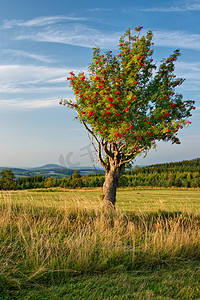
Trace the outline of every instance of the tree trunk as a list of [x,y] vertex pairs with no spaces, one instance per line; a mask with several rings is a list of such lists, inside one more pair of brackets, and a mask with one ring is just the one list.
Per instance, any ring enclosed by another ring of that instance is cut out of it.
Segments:
[[116,169],[112,170],[106,171],[105,177],[105,181],[103,185],[103,200],[105,203],[105,204],[110,206],[111,207],[115,208],[116,196],[116,192],[119,179],[121,175],[121,172],[118,170],[114,170]]

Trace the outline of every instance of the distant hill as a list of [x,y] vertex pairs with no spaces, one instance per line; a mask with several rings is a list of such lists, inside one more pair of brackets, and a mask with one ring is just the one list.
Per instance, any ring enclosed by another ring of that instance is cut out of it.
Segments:
[[[148,166],[136,166],[134,170],[127,171],[126,174],[133,174],[137,173],[144,174],[156,173],[185,172],[200,172],[200,158],[196,158],[196,159],[180,161],[181,162],[176,162],[157,164],[152,165]],[[74,173],[74,169],[66,168],[62,166],[55,164],[47,164],[42,166],[33,168],[21,169],[23,168],[14,168],[0,167],[0,173],[4,169],[11,169],[14,174],[16,178],[35,176],[49,177],[58,178],[68,177]],[[105,174],[104,170],[100,168],[96,169],[92,167],[85,167],[81,168],[77,168],[78,172],[82,175],[86,175]]]
[[[74,169],[72,169],[66,168],[56,164],[46,164],[46,165],[39,167],[23,169],[19,168],[14,168],[0,167],[0,172],[4,169],[11,169],[14,174],[16,178],[26,177],[35,176],[49,177],[58,178],[68,177],[74,173]],[[101,169],[97,169],[90,167],[82,168],[78,169],[79,173],[82,175],[94,175],[99,173],[103,173],[105,172]]]
[[56,164],[46,164],[46,165],[39,167],[31,168],[31,170],[38,170],[53,169],[68,169],[60,165]]
[[12,169],[12,171],[13,173],[18,172],[22,172],[27,171],[27,170],[20,168],[4,167],[0,167],[0,172],[5,169]]

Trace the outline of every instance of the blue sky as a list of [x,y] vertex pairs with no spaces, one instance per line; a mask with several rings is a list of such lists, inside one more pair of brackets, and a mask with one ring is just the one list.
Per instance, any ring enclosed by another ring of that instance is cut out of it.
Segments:
[[136,1],[103,1],[33,0],[0,0],[0,137],[1,141],[0,154],[0,166],[31,167],[42,165],[48,163],[61,163],[67,166],[81,166],[92,165],[95,159],[87,134],[81,125],[73,120],[75,115],[73,111],[58,105],[60,99],[74,97],[66,81],[69,72],[73,70],[75,72],[86,69],[92,58],[92,46],[100,46],[103,52],[109,50],[117,51],[117,45],[120,37],[128,27],[133,29],[139,25],[144,27],[143,33],[150,29],[154,32],[154,60],[159,63],[162,58],[166,57],[179,47],[182,54],[176,64],[176,74],[187,79],[179,89],[185,100],[189,99],[196,100],[196,108],[191,119],[192,123],[189,128],[182,130],[179,135],[182,145],[172,145],[168,143],[158,143],[157,151],[151,150],[145,159],[140,157],[136,160],[136,164],[149,164],[182,160],[200,157],[200,21],[200,1],[148,1],[144,0]]

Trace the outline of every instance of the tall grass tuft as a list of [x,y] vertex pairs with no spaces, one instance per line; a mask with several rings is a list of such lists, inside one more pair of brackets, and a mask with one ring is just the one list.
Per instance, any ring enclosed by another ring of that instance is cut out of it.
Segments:
[[8,195],[4,195],[0,207],[0,289],[7,287],[18,287],[22,284],[33,282],[46,281],[61,279],[69,274],[79,274],[87,272],[97,272],[135,269],[141,266],[151,267],[161,264],[169,264],[176,261],[193,260],[200,260],[200,214],[187,212],[181,213],[160,211],[156,213],[121,213],[117,211],[107,211],[99,205],[95,205],[83,198],[67,201],[60,199],[63,205],[52,207],[32,197],[29,201],[23,203],[15,201]]

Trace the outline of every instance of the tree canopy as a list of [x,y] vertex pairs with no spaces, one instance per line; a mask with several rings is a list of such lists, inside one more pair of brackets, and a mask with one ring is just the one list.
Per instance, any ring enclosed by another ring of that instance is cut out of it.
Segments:
[[111,50],[102,55],[99,47],[95,47],[93,53],[93,62],[89,65],[87,75],[82,72],[76,75],[72,71],[68,79],[75,95],[75,100],[62,100],[60,103],[76,110],[77,114],[76,119],[80,121],[97,142],[98,146],[98,158],[108,174],[112,170],[120,176],[128,162],[132,161],[136,156],[156,146],[156,141],[170,141],[177,144],[181,143],[177,135],[179,130],[191,123],[187,120],[191,115],[191,111],[195,109],[193,100],[183,100],[183,95],[175,91],[175,88],[179,86],[184,82],[184,78],[177,78],[174,72],[176,61],[180,55],[179,49],[175,50],[167,59],[163,59],[157,67],[152,58],[153,53],[152,32],[148,31],[145,35],[140,36],[143,27],[139,26],[135,28],[136,34],[132,36],[129,28],[120,39],[118,46],[119,50],[117,54],[113,54]]
[[14,178],[15,178],[15,177],[11,169],[3,169],[1,173],[0,184],[0,189],[6,190],[10,190],[15,189],[16,185]]

